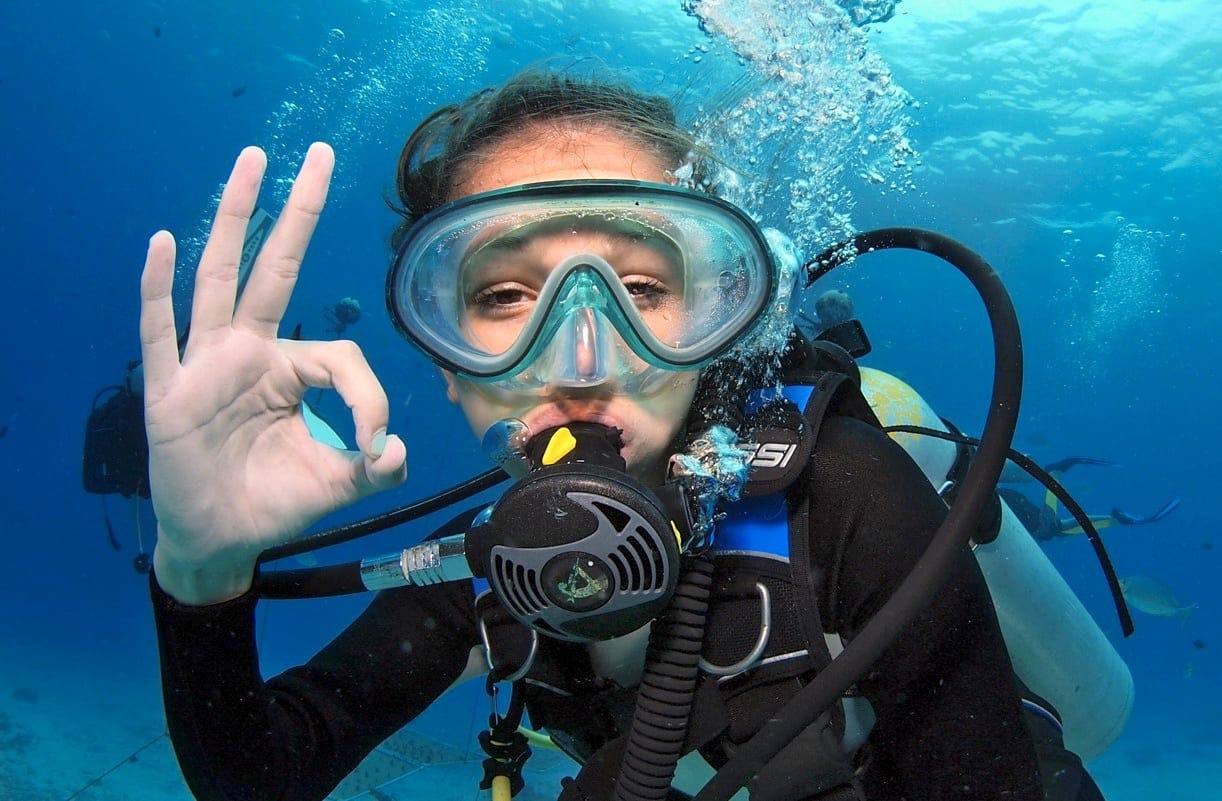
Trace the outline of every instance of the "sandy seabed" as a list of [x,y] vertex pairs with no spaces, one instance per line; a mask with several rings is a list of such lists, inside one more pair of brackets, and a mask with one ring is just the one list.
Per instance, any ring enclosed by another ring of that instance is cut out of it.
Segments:
[[[6,648],[13,656],[0,665],[0,801],[191,801],[166,737],[154,665],[107,667],[80,656],[76,661],[46,661],[46,654],[31,649],[22,654]],[[1089,767],[1109,801],[1215,801],[1222,781],[1222,707],[1219,683],[1198,682],[1196,689],[1209,691],[1189,704],[1138,705],[1123,736]],[[478,798],[482,756],[474,742],[462,748],[407,729],[391,739],[331,796],[332,801],[349,799],[467,801]],[[528,785],[517,801],[542,801],[557,797],[560,778],[571,773],[573,764],[559,754],[536,751],[525,772]],[[1158,691],[1139,695],[1162,697]]]

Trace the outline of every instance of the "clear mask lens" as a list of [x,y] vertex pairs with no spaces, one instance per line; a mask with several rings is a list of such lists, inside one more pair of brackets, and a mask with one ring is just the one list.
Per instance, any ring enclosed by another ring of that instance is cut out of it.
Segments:
[[496,191],[454,202],[422,220],[404,243],[389,279],[388,298],[396,325],[441,365],[478,381],[537,377],[549,371],[566,384],[588,385],[662,369],[676,371],[697,369],[729,349],[765,312],[775,287],[771,259],[763,233],[738,209],[713,198],[662,185],[614,181],[588,181],[531,185]]

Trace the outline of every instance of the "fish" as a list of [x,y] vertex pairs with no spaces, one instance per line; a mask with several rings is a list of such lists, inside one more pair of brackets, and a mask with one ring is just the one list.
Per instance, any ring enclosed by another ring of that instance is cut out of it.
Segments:
[[1125,599],[1131,606],[1149,615],[1164,617],[1179,617],[1183,620],[1199,606],[1196,604],[1182,605],[1172,590],[1162,582],[1149,576],[1137,575],[1119,579],[1120,586]]
[[318,66],[306,58],[297,54],[289,52],[284,52],[284,58],[287,62],[302,65],[314,70],[319,70]]

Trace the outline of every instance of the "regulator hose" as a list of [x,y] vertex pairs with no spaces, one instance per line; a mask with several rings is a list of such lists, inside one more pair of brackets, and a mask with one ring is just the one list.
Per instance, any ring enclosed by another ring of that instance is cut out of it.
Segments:
[[679,583],[665,614],[653,625],[648,642],[645,667],[624,754],[615,787],[615,801],[666,801],[684,743],[689,719],[699,681],[699,665],[713,579],[713,563],[707,557],[689,554],[682,558]]

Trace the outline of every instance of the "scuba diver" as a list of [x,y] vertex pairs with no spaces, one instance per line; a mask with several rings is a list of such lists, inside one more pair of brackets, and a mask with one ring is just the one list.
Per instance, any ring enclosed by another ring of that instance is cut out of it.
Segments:
[[[1084,534],[1084,528],[1075,516],[1062,516],[1060,512],[1061,506],[1056,496],[1050,492],[1045,493],[1042,504],[1032,500],[1027,494],[1013,487],[1001,486],[998,492],[1035,540],[1044,541]],[[1096,529],[1104,529],[1115,525],[1130,526],[1148,525],[1164,519],[1177,509],[1181,502],[1179,498],[1173,498],[1148,515],[1136,515],[1114,506],[1109,514],[1090,514],[1089,519]],[[1045,472],[1058,477],[1077,465],[1110,466],[1114,463],[1107,460],[1090,457],[1067,457],[1043,466]],[[1001,482],[1008,482],[1013,474],[1003,473]],[[1030,479],[1019,472],[1014,480],[1023,481]]]
[[820,294],[814,301],[814,314],[800,313],[798,324],[811,339],[816,338],[825,331],[849,322],[855,318],[854,306],[851,295],[847,291],[839,289],[829,289]]
[[85,492],[102,496],[104,527],[110,547],[117,552],[123,547],[113,525],[106,502],[106,495],[117,494],[131,500],[137,552],[132,567],[140,574],[149,573],[151,558],[146,549],[140,522],[140,499],[150,499],[150,485],[148,471],[148,444],[145,431],[141,365],[139,361],[129,361],[121,384],[104,387],[95,394],[86,422],[82,462],[82,484]]
[[323,313],[324,320],[329,324],[327,332],[341,337],[349,326],[359,321],[361,316],[361,308],[358,300],[351,297],[345,297],[330,306],[324,308]]
[[[1044,541],[1084,534],[1082,524],[1073,516],[1062,517],[1058,512],[1059,506],[1055,497],[1049,495],[1043,505],[1033,501],[1020,491],[1009,487],[999,487],[998,492],[1035,540]],[[1092,514],[1088,517],[1097,529],[1104,529],[1114,525],[1127,526],[1147,525],[1164,519],[1180,506],[1180,499],[1173,498],[1148,515],[1135,515],[1117,507],[1107,514]]]
[[[1056,710],[1021,689],[982,570],[966,547],[950,548],[929,599],[898,618],[890,613],[955,516],[920,466],[880,426],[855,383],[846,351],[796,334],[787,308],[799,265],[786,239],[708,191],[716,161],[677,124],[669,102],[620,86],[546,72],[528,72],[432,114],[407,139],[400,160],[387,304],[396,327],[439,366],[448,399],[459,405],[489,454],[515,481],[496,503],[467,510],[412,549],[350,566],[347,591],[378,589],[366,611],[309,662],[264,681],[258,669],[253,615],[259,596],[276,597],[276,572],[260,568],[260,552],[276,552],[329,512],[406,480],[407,446],[389,428],[389,399],[354,343],[281,340],[276,335],[326,194],[335,158],[328,145],[312,145],[241,300],[232,266],[267,163],[256,147],[242,151],[226,184],[198,273],[188,341],[180,358],[170,297],[175,241],[164,230],[151,238],[140,290],[151,486],[159,526],[151,585],[169,731],[186,781],[198,799],[323,798],[373,749],[460,682],[482,676],[493,701],[484,784],[500,800],[521,790],[525,718],[583,766],[559,793],[562,799],[721,797],[714,783],[748,784],[752,799],[1100,799],[1077,756],[1062,747]],[[334,387],[352,410],[359,451],[344,451],[313,440],[297,408],[310,387]],[[872,664],[841,690],[830,682],[853,653],[866,653],[878,622],[899,629]],[[825,686],[840,700],[786,734],[777,725]],[[1002,466],[986,427],[979,459]],[[963,494],[984,499],[976,481],[965,480]],[[695,176],[688,187],[673,179],[685,165]],[[497,687],[508,684],[510,702],[497,707]]]

